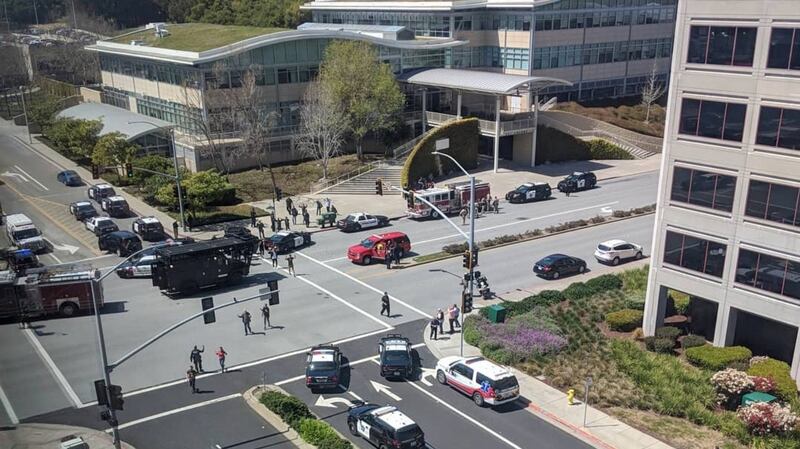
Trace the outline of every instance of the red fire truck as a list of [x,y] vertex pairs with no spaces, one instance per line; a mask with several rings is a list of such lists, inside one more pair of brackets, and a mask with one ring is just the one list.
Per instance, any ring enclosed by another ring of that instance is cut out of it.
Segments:
[[[461,209],[468,206],[470,194],[470,186],[468,181],[464,183],[450,184],[443,188],[437,187],[413,192],[413,207],[408,197],[409,207],[406,214],[411,218],[417,219],[430,217],[431,218],[439,218],[439,213],[427,204],[419,200],[420,196],[434,205],[446,214],[450,215],[459,213]],[[484,182],[479,183],[475,183],[475,200],[480,201],[491,194],[489,184]]]
[[99,283],[92,283],[96,271],[86,266],[80,267],[64,265],[28,269],[24,276],[18,276],[12,271],[0,271],[0,318],[18,318],[23,315],[29,317],[60,314],[62,316],[72,316],[80,312],[93,310],[93,299],[92,288],[94,284],[94,298],[98,303],[98,307],[103,307],[103,290]]

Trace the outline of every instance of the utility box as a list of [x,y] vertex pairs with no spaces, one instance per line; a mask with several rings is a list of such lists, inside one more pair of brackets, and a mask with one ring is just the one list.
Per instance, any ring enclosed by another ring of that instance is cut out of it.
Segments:
[[501,323],[505,321],[507,311],[505,307],[501,305],[496,304],[489,306],[488,311],[488,318],[491,322],[496,323]]
[[777,398],[770,394],[762,392],[751,392],[742,396],[741,403],[742,407],[750,404],[759,402],[770,403],[776,400]]
[[69,436],[62,438],[60,442],[60,449],[89,449],[88,445],[81,437],[77,437],[73,435],[69,435]]

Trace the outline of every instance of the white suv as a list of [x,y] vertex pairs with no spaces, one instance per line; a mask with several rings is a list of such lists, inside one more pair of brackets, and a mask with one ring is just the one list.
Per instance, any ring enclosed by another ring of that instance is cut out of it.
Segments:
[[448,384],[457,390],[471,397],[475,404],[479,406],[487,405],[495,406],[514,401],[519,397],[519,385],[515,376],[507,369],[491,362],[481,357],[467,357],[449,356],[438,360],[436,367],[436,378],[442,384]]
[[618,265],[622,260],[639,259],[643,258],[642,247],[636,244],[617,239],[602,242],[598,245],[594,255],[597,260],[602,263],[608,263],[614,265]]

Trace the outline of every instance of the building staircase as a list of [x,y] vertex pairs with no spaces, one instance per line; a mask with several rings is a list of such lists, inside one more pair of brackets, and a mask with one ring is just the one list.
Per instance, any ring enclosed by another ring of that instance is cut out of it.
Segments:
[[347,179],[316,192],[322,195],[328,194],[333,195],[347,194],[356,195],[375,195],[376,180],[381,179],[384,184],[383,195],[398,195],[401,193],[387,188],[387,185],[400,186],[401,180],[402,162],[389,161],[385,161],[370,170]]

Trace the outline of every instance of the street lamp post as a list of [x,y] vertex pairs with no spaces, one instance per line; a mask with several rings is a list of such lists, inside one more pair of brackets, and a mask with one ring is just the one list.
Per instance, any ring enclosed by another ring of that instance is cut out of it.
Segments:
[[[474,269],[473,260],[475,224],[475,177],[471,175],[450,155],[435,150],[432,154],[445,157],[451,160],[470,180],[470,205],[469,203],[470,228],[468,240],[469,258],[469,271],[468,292],[471,300],[473,296],[474,281],[473,277]],[[463,318],[462,320],[462,329],[460,337],[460,354],[463,358],[464,337],[463,326]]]
[[30,128],[28,115],[25,100],[25,95],[24,86],[20,86],[20,95],[23,111],[25,118],[26,129],[28,134],[29,142],[32,145],[32,140]]

